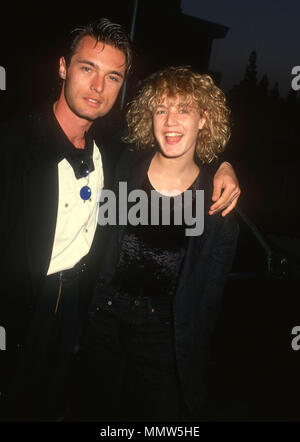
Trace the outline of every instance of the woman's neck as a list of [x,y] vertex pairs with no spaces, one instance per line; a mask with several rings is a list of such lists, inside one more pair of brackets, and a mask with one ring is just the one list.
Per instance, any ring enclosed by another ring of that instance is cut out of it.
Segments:
[[175,195],[184,191],[194,182],[200,171],[198,166],[195,162],[193,158],[187,158],[182,157],[178,158],[168,158],[157,152],[152,159],[148,172],[148,176],[151,183],[154,188],[161,193],[171,193]]

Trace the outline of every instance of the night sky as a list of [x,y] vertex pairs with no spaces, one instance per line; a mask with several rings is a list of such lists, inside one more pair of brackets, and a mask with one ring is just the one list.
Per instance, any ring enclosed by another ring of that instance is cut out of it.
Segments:
[[[300,33],[299,19],[300,15],[300,0],[254,0],[243,2],[236,0],[213,0],[206,2],[199,0],[182,0],[182,12],[191,15],[229,27],[228,35],[223,39],[214,39],[209,69],[223,73],[221,87],[227,90],[242,79],[251,51],[256,49],[257,53],[258,81],[266,72],[269,78],[271,87],[278,81],[281,95],[285,97],[290,88],[292,78],[291,71],[294,66],[300,65],[300,55],[299,51]],[[29,56],[32,57],[41,53],[60,41],[62,28],[68,29],[73,27],[72,17],[80,14],[83,23],[88,20],[88,15],[97,16],[101,10],[101,1],[96,9],[85,8],[81,11],[77,8],[61,11],[53,4],[45,3],[43,7],[32,6],[26,2],[19,7],[14,15],[5,4],[3,8],[3,16],[5,20],[0,29],[0,65],[7,69],[8,83],[8,89],[16,88],[14,79],[15,69],[11,67],[3,53],[9,53],[9,57],[12,61],[22,65],[19,57],[28,58],[24,50],[18,53],[18,42],[32,34],[32,41],[36,40],[36,36],[45,26],[49,29],[48,44],[44,36],[35,43],[36,49],[30,48]],[[57,23],[52,29],[48,27],[50,22]],[[139,8],[142,8],[143,0],[139,0]],[[128,5],[132,5],[133,1],[128,1]],[[23,71],[19,71],[18,75],[23,75]]]
[[257,53],[258,81],[265,72],[269,78],[271,87],[278,81],[281,95],[285,96],[289,90],[292,77],[291,73],[292,67],[300,65],[300,54],[299,50],[300,34],[299,18],[300,14],[300,0],[254,0],[243,2],[236,0],[227,0],[226,2],[219,0],[202,1],[198,0],[182,0],[182,12],[189,15],[194,15],[200,18],[230,27],[227,36],[223,39],[214,40],[210,65],[210,69],[219,71],[223,73],[222,87],[226,89],[239,82],[243,76],[250,52],[255,49]]

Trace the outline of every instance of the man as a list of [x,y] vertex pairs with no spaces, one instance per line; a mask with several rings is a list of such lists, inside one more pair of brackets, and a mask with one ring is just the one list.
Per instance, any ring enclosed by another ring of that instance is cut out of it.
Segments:
[[[98,238],[93,247],[94,253],[90,253],[97,225],[98,195],[103,187],[107,187],[112,163],[108,156],[115,146],[105,146],[100,139],[95,143],[91,128],[93,122],[107,114],[112,108],[131,65],[131,45],[127,34],[120,25],[112,23],[105,18],[78,30],[70,46],[70,53],[59,61],[59,75],[62,80],[61,92],[57,101],[26,121],[10,123],[1,132],[1,148],[3,153],[4,167],[1,190],[2,196],[1,218],[5,235],[2,245],[2,290],[0,314],[0,325],[6,329],[7,345],[3,366],[9,367],[0,387],[3,406],[12,420],[57,420],[64,410],[65,404],[66,383],[74,354],[79,341],[88,293],[86,282],[93,283],[93,278],[87,269],[86,256],[105,257],[100,228]],[[219,198],[222,188],[224,193],[211,209],[223,211],[224,216],[235,206],[239,191],[237,181],[231,166],[225,163],[221,165],[216,175],[215,199]]]

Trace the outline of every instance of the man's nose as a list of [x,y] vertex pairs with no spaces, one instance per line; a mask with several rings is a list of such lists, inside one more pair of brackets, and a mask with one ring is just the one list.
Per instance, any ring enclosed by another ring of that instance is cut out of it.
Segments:
[[96,92],[100,93],[103,91],[105,84],[105,80],[104,75],[100,74],[97,74],[93,79],[93,80],[91,84],[91,89],[96,91]]

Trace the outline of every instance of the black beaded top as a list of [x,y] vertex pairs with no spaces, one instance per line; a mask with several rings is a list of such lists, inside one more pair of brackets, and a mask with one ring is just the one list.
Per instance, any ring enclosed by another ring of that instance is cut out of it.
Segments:
[[[166,196],[159,194],[161,202],[159,209],[159,225],[151,225],[151,214],[157,207],[151,200],[151,192],[158,194],[152,186],[147,175],[143,185],[143,190],[147,193],[148,199],[148,225],[127,225],[123,236],[119,260],[113,282],[113,286],[120,288],[131,296],[148,296],[160,303],[169,303],[175,290],[180,270],[185,254],[188,238],[185,234],[185,230],[184,217],[182,212],[182,225],[176,225],[175,211],[176,207],[176,198],[182,198],[182,194],[177,197]],[[169,203],[170,225],[163,225],[162,214],[162,208],[164,203]],[[193,190],[197,188],[198,176],[189,189]]]

